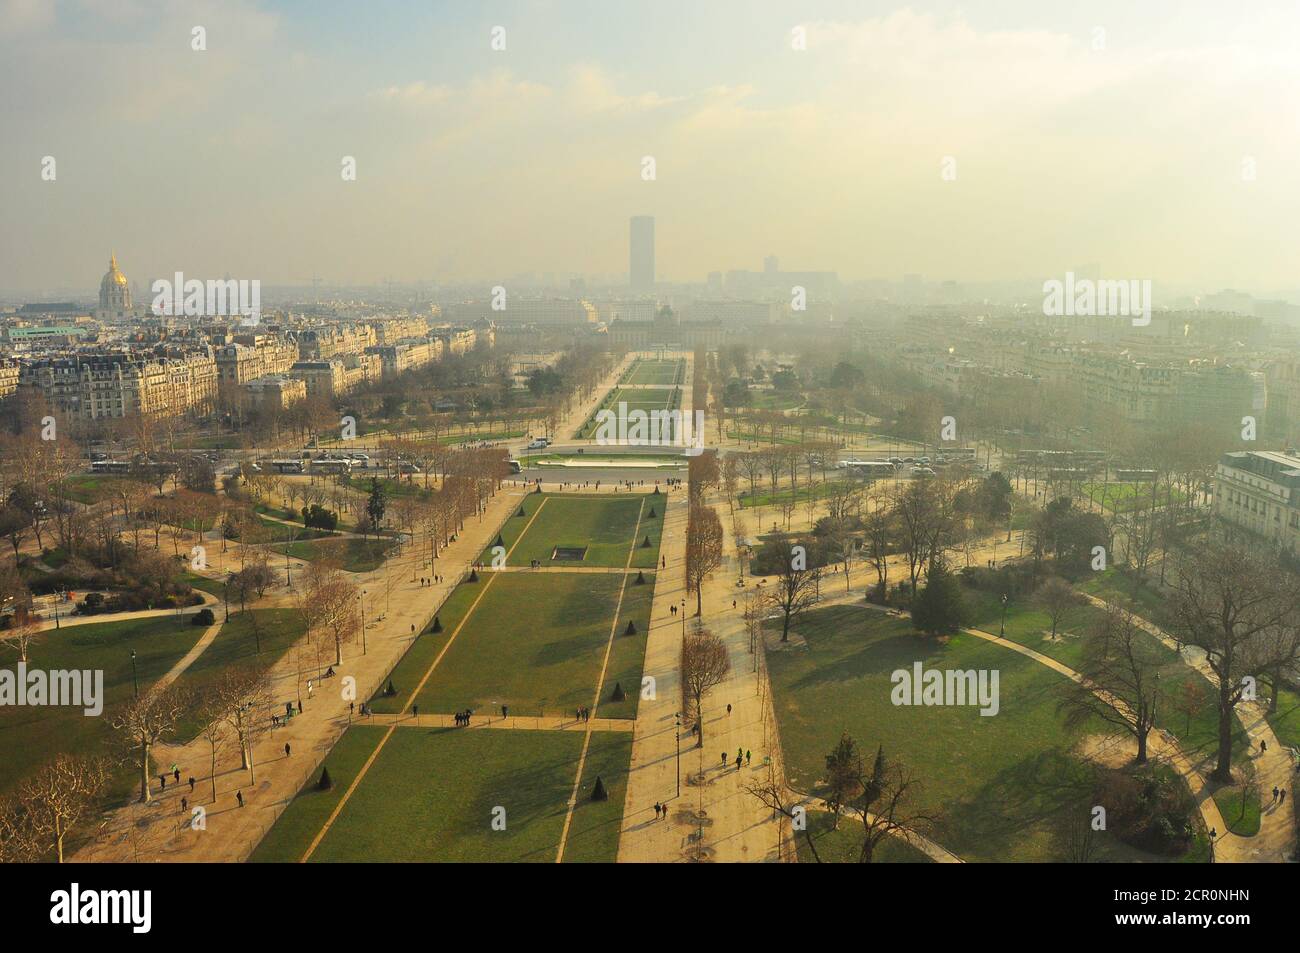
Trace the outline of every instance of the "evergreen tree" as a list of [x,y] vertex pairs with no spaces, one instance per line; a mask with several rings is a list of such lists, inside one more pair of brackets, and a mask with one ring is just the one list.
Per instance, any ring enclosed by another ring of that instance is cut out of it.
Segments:
[[966,624],[968,613],[960,584],[943,560],[936,558],[932,563],[926,578],[926,582],[912,605],[912,620],[916,629],[932,636],[951,634]]

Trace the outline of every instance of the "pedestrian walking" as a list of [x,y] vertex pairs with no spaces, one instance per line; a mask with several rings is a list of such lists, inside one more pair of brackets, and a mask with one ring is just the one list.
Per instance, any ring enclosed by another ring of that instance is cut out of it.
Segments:
[[173,766],[173,777],[176,784],[180,784],[180,772],[178,767]]
[[752,756],[750,750],[747,749],[745,752],[745,762],[748,766],[751,762],[751,758]]
[[286,742],[284,746],[285,757],[288,758],[291,754],[291,748],[290,744]]
[[242,791],[237,791],[236,796],[238,807],[242,808],[244,805],[244,800],[242,795]]
[[189,787],[191,792],[193,792],[196,784],[196,780],[193,776],[189,776],[188,781]]
[[184,813],[188,810],[188,799],[185,797],[181,797],[181,812]]
[[1278,799],[1279,789],[1276,785],[1272,789],[1272,802],[1276,803]]
[[725,768],[727,764],[728,756],[727,752],[724,751],[721,755],[721,759],[723,767]]
[[166,782],[167,778],[165,774],[160,774],[160,789],[165,791]]
[[1261,738],[1260,746],[1260,750],[1261,754],[1266,752],[1267,748],[1266,741]]
[[735,763],[738,770],[742,767],[743,753],[743,749],[738,748],[737,755],[736,753]]
[[654,805],[654,810],[656,815],[656,819],[659,819],[661,812],[661,806],[657,801]]

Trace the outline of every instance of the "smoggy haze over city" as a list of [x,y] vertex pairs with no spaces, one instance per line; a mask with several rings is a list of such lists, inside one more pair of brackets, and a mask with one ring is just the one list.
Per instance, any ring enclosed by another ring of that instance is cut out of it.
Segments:
[[[0,117],[7,147],[0,151],[0,296],[92,294],[112,250],[134,280],[170,274],[259,278],[268,284],[499,281],[526,272],[626,281],[628,216],[655,216],[659,281],[700,282],[708,271],[757,267],[772,252],[790,269],[835,270],[846,281],[921,273],[929,280],[1036,281],[1095,261],[1104,273],[1203,293],[1228,287],[1297,301],[1293,225],[1300,210],[1300,181],[1294,174],[1300,68],[1291,48],[1300,20],[1293,4],[1091,3],[1074,9],[1031,3],[584,3],[580,2],[316,4],[308,3],[3,0],[0,4]],[[356,157],[357,181],[341,180],[342,157]],[[205,27],[207,50],[190,48],[194,26]],[[506,50],[491,49],[492,27],[505,27]],[[56,158],[56,181],[41,179],[44,156]],[[792,49],[793,28],[806,29],[807,50]],[[655,157],[655,180],[642,179],[642,157]]]

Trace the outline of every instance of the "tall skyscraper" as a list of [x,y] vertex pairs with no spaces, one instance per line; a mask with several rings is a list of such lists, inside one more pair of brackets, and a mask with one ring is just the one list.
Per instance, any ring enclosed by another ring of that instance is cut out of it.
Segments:
[[630,219],[630,261],[629,274],[631,291],[635,293],[652,293],[654,289],[655,274],[654,220],[653,216],[635,216]]

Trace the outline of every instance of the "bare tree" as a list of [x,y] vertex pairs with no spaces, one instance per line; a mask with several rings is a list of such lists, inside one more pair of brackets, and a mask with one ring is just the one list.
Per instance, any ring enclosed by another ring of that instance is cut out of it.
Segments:
[[29,653],[39,639],[41,631],[41,620],[24,606],[20,606],[11,616],[11,624],[8,629],[0,631],[0,643],[16,652],[20,663],[29,661]]
[[1055,640],[1060,622],[1069,610],[1085,601],[1065,579],[1054,576],[1045,580],[1034,595],[1035,602],[1049,615],[1051,623],[1051,639]]
[[688,634],[683,640],[680,663],[683,697],[683,706],[687,719],[694,718],[697,726],[697,747],[703,747],[703,702],[708,693],[725,679],[730,671],[730,662],[725,643],[706,628]]
[[66,837],[94,807],[109,778],[108,760],[98,757],[75,756],[61,753],[20,784],[16,796],[18,807],[18,824],[26,829],[26,841],[42,854],[52,850],[59,864],[64,862],[64,846]]
[[140,772],[140,801],[148,804],[151,800],[151,748],[175,732],[178,720],[186,707],[184,695],[174,686],[169,686],[159,691],[149,691],[125,705],[110,724],[121,736],[128,747],[136,751],[136,759]]
[[806,567],[807,552],[796,552],[797,545],[782,559],[775,586],[769,597],[774,607],[782,613],[782,642],[787,642],[790,625],[808,608],[817,601],[819,588],[820,569]]
[[1096,718],[1123,729],[1135,739],[1137,747],[1136,764],[1146,764],[1148,736],[1155,724],[1159,703],[1157,671],[1161,663],[1158,644],[1142,627],[1140,620],[1127,610],[1112,606],[1106,610],[1096,629],[1085,643],[1083,660],[1080,665],[1081,682],[1070,682],[1060,706],[1066,713],[1065,723],[1071,727],[1081,727]]
[[1219,536],[1210,538],[1179,561],[1172,607],[1174,635],[1180,642],[1203,649],[1217,691],[1219,720],[1217,764],[1211,776],[1217,781],[1230,783],[1234,716],[1235,707],[1260,674],[1297,656],[1297,612],[1300,608],[1300,589],[1270,554],[1245,541]]
[[702,584],[721,564],[723,553],[723,529],[719,518],[713,508],[703,504],[692,504],[689,510],[686,547],[686,580],[688,592],[694,592],[697,598],[697,616],[702,615]]

